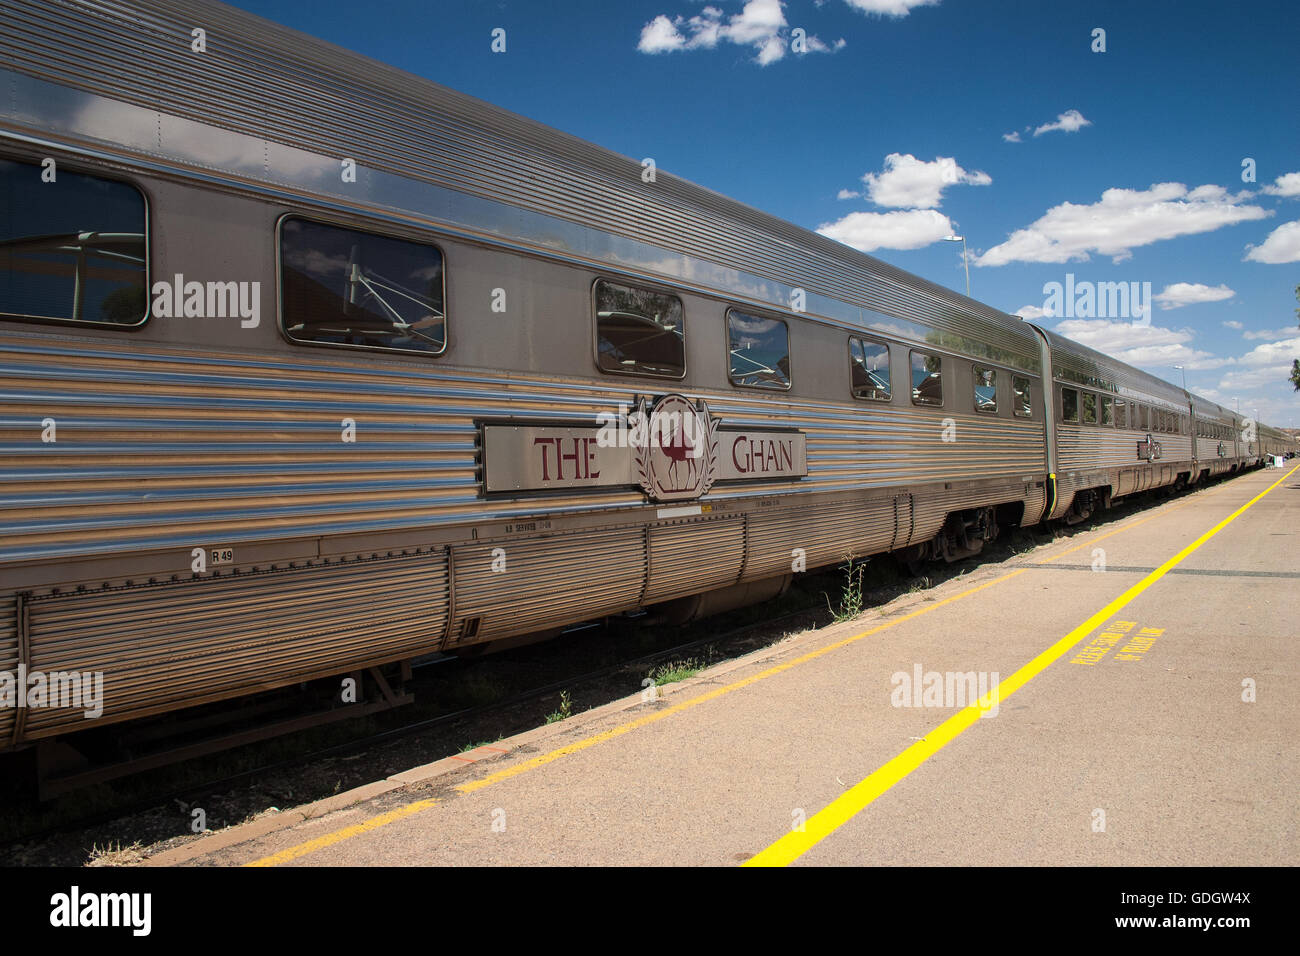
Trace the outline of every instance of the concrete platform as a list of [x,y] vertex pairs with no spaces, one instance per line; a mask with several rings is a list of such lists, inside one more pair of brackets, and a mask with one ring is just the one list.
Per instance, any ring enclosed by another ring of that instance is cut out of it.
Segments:
[[[656,701],[630,686],[628,699],[497,744],[473,762],[442,761],[300,811],[204,838],[150,860],[159,865],[579,865],[888,864],[1295,865],[1300,814],[1300,694],[1300,467],[1257,471],[950,581],[834,627],[806,633],[667,689]],[[987,694],[978,701],[956,695],[965,673]]]

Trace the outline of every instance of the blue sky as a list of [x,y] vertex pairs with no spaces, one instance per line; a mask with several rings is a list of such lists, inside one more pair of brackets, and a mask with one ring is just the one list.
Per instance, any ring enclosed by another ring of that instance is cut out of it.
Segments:
[[[1294,0],[1262,0],[1243,7],[1205,0],[1023,0],[668,0],[484,2],[480,0],[374,0],[368,4],[298,0],[238,0],[237,6],[460,90],[701,184],[810,229],[818,229],[913,273],[958,290],[964,289],[960,244],[940,241],[954,231],[968,238],[972,296],[1006,312],[1034,313],[1045,308],[1047,282],[1148,282],[1156,299],[1148,326],[1124,316],[1042,319],[1061,332],[1177,383],[1183,364],[1190,389],[1277,425],[1300,425],[1300,400],[1287,379],[1292,359],[1300,356],[1294,289],[1300,282],[1300,71],[1296,63],[1300,7]],[[505,53],[490,50],[495,28],[505,29]],[[1254,160],[1254,182],[1242,181],[1246,158]],[[1095,52],[1097,28],[1104,30],[1105,52]]]

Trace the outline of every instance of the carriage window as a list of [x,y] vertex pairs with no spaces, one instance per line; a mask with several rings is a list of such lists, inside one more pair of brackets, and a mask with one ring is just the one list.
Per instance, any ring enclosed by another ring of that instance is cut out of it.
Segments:
[[993,413],[997,412],[996,370],[973,365],[974,383],[974,406],[976,411]]
[[942,360],[940,356],[912,351],[911,356],[912,398],[913,403],[919,405],[939,406],[943,405],[942,384]]
[[727,312],[728,321],[730,376],[733,383],[750,387],[788,389],[791,384],[789,364],[789,334],[787,324],[782,320],[755,316],[732,309]]
[[1115,399],[1115,423],[1118,428],[1128,428],[1128,406],[1126,401]]
[[655,290],[618,284],[601,279],[594,286],[598,366],[604,372],[636,374],[681,378],[685,376],[684,330],[684,313],[681,301],[675,296]]
[[1093,425],[1097,424],[1097,396],[1092,393],[1084,392],[1082,398],[1083,423]]
[[1068,388],[1063,388],[1061,392],[1062,398],[1061,409],[1062,421],[1077,423],[1079,420],[1079,396],[1076,390]]
[[282,221],[280,237],[281,321],[285,333],[295,341],[365,348],[440,353],[446,346],[442,253],[434,246],[291,217]]
[[1014,396],[1013,412],[1018,417],[1032,418],[1032,409],[1031,380],[1025,377],[1013,376],[1012,380]]
[[60,169],[54,182],[42,182],[43,167],[0,159],[0,315],[129,326],[142,324],[148,316],[146,234],[146,205],[142,194],[131,185]]
[[852,391],[855,398],[886,402],[891,400],[890,357],[889,347],[883,343],[855,338],[849,338],[850,348]]
[[1114,421],[1113,414],[1113,398],[1103,396],[1101,399],[1100,418],[1100,424],[1106,426],[1113,425]]

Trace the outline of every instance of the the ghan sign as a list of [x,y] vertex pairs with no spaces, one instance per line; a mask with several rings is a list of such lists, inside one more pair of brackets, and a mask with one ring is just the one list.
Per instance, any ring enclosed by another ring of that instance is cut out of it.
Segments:
[[801,432],[725,429],[702,401],[696,406],[680,395],[666,395],[651,407],[644,401],[626,416],[602,415],[599,427],[489,424],[483,426],[484,484],[486,492],[539,491],[608,486],[639,486],[652,500],[691,500],[708,492],[715,482],[796,479],[807,475],[806,438]]

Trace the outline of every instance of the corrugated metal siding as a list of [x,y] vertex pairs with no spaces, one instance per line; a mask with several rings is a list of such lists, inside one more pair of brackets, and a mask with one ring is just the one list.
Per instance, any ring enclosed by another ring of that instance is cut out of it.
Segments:
[[[0,671],[16,675],[20,657],[17,623],[17,598],[15,594],[0,595]],[[0,708],[0,750],[4,749],[10,742],[17,710],[12,708]]]
[[650,565],[644,603],[651,604],[674,597],[692,594],[732,584],[738,581],[745,555],[745,536],[744,521],[739,517],[711,518],[652,528],[649,533]]
[[[453,548],[457,615],[447,648],[482,640],[538,631],[637,607],[645,579],[645,534],[642,528],[622,528]],[[503,550],[506,572],[494,571],[495,547]],[[467,634],[466,622],[478,617],[477,633]]]
[[[0,54],[18,72],[211,126],[240,132],[328,157],[348,156],[365,166],[537,212],[702,259],[984,343],[1025,360],[1025,368],[1038,369],[1038,347],[1031,333],[1013,318],[828,239],[660,171],[652,188],[641,182],[641,164],[454,91],[224,5],[190,0],[138,0],[128,3],[8,0],[1,11]],[[197,23],[208,31],[208,51],[198,56],[190,51],[190,31]],[[231,174],[276,181],[269,172],[231,163]],[[207,163],[221,168],[221,150],[214,150]]]
[[1075,493],[1081,489],[1110,486],[1114,495],[1121,496],[1173,483],[1179,473],[1200,470],[1193,463],[1192,436],[1153,432],[1151,437],[1162,445],[1162,457],[1151,464],[1137,457],[1137,443],[1145,439],[1146,432],[1111,427],[1057,424],[1058,470],[1057,503],[1050,517],[1057,518],[1064,516],[1072,504]]
[[960,493],[946,492],[935,492],[914,496],[914,517],[912,534],[906,543],[914,544],[929,540],[940,530],[948,514],[956,511],[996,505],[1018,497],[1025,502],[1024,521],[1037,521],[1044,505],[1044,489],[1034,487],[1032,482],[1028,491],[1021,488],[1019,497],[1000,489],[985,489]]
[[[479,495],[477,418],[504,417],[596,425],[598,414],[631,402],[637,383],[581,384],[530,376],[438,369],[437,373],[307,354],[260,360],[143,345],[106,349],[36,335],[0,342],[0,562],[179,548],[187,568],[190,547],[464,523],[502,518],[643,507],[645,498],[635,491],[484,500]],[[735,391],[699,392],[726,427],[795,427],[807,434],[809,476],[797,482],[717,484],[707,500],[743,495],[863,490],[931,481],[1012,478],[1043,471],[1042,424],[907,407],[786,400],[761,401]],[[58,421],[57,443],[42,443],[40,422],[48,416]],[[356,420],[357,441],[341,442],[343,418]],[[956,441],[944,441],[943,417],[953,418]]]
[[[1073,471],[1093,471],[1144,466],[1145,462],[1137,457],[1137,442],[1144,440],[1146,433],[1110,427],[1061,424],[1058,430],[1058,474],[1066,474]],[[1192,455],[1192,440],[1190,436],[1166,433],[1152,433],[1152,438],[1161,444],[1162,456],[1156,464],[1178,466],[1184,470],[1191,467]]]
[[748,532],[749,554],[744,577],[750,580],[791,572],[796,556],[793,549],[802,549],[805,566],[811,569],[862,555],[890,549],[895,536],[895,510],[904,524],[904,534],[910,524],[908,497],[904,495],[896,510],[894,497],[877,497],[864,502],[841,502],[814,508],[803,508],[770,513],[759,512],[749,516]]
[[[448,585],[445,550],[420,554],[267,572],[32,597],[30,606],[31,670],[104,673],[104,713],[99,723],[114,722],[272,688],[358,666],[408,658],[437,648],[446,631]],[[29,710],[24,738],[38,738],[88,727],[82,709],[48,707]]]

